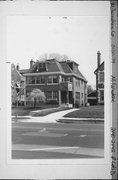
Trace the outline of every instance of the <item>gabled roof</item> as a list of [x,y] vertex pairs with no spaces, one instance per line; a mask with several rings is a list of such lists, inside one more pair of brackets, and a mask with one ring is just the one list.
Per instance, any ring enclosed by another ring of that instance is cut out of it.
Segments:
[[95,75],[99,70],[104,70],[104,62],[102,62],[98,68],[94,71]]
[[87,95],[89,97],[96,97],[97,96],[97,92],[98,91],[94,90]]
[[24,81],[24,78],[18,70],[16,69],[14,64],[12,64],[11,67],[11,79],[15,82],[20,81]]

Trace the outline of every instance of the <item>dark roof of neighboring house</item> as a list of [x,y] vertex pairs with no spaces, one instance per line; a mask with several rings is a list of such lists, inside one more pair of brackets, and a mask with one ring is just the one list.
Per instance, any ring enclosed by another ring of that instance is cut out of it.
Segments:
[[90,97],[96,97],[97,93],[97,91],[95,90],[93,91],[86,96]]
[[[46,65],[46,72],[61,72],[67,74],[69,73],[74,75],[79,78],[85,81],[86,83],[87,81],[80,71],[79,70],[76,72],[73,71],[70,67],[66,61],[58,61],[54,59],[47,59],[49,60],[39,61],[35,62],[35,63],[32,67],[32,68],[28,70],[29,69],[20,70],[20,73],[23,74],[37,72],[37,68],[39,67],[39,63],[44,63],[45,61]],[[78,65],[77,63],[74,64]],[[72,61],[73,63],[75,62],[73,61]]]
[[103,61],[100,65],[94,72],[95,73],[99,70],[104,70],[104,63]]

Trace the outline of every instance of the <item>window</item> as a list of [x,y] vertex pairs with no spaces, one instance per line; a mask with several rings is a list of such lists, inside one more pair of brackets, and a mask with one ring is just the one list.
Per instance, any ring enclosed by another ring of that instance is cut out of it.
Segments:
[[47,99],[50,100],[54,99],[57,100],[58,98],[58,91],[47,91]]
[[52,91],[48,91],[47,94],[47,99],[52,99]]
[[36,83],[39,84],[45,84],[45,77],[43,76],[38,76],[40,77],[36,77]]
[[29,77],[29,84],[35,84],[35,77],[31,76],[33,77]]
[[40,82],[41,84],[45,84],[45,77],[43,76],[40,77]]
[[76,79],[76,86],[78,86],[78,81]]
[[67,77],[67,81],[71,82],[71,78],[69,77]]
[[100,101],[104,101],[104,90],[100,90]]
[[31,77],[26,77],[26,84],[31,84]]
[[76,79],[76,86],[78,86],[79,88],[80,84],[80,80]]
[[98,88],[104,88],[104,84],[103,83],[99,83],[101,84],[98,84]]
[[58,97],[58,92],[57,91],[53,91],[53,99],[57,99]]
[[44,69],[46,66],[46,64],[44,63],[42,63],[44,65],[42,65]]
[[104,82],[104,72],[99,72],[99,80],[100,82]]
[[39,84],[40,84],[40,77],[37,77],[36,79],[36,83]]
[[58,76],[56,75],[52,76],[48,76],[48,84],[57,83],[58,83]]
[[54,75],[53,78],[53,83],[58,83],[58,79],[57,75]]
[[66,81],[65,80],[63,75],[62,78],[62,82]]
[[48,76],[48,82],[49,84],[52,83],[52,76]]
[[76,94],[76,100],[80,100],[80,92],[76,92],[75,96]]
[[81,80],[81,84],[83,84],[83,80]]
[[45,63],[39,63],[39,68],[45,68]]
[[76,72],[77,74],[78,70],[78,66],[76,64],[74,67],[74,72]]
[[71,78],[72,77],[62,76],[62,82],[67,82],[67,81],[71,82],[72,81]]

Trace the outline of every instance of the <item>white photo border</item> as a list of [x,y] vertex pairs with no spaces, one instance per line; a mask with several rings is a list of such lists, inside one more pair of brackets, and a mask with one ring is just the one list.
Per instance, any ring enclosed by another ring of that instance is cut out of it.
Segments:
[[[101,178],[110,179],[112,170],[111,169],[111,140],[110,142],[111,136],[111,129],[117,126],[116,122],[117,116],[116,110],[115,113],[115,117],[113,114],[115,107],[113,106],[117,105],[117,101],[115,97],[115,103],[111,103],[111,76],[114,72],[116,77],[117,70],[116,67],[117,61],[115,65],[110,63],[112,60],[113,56],[112,52],[112,48],[109,49],[109,61],[105,61],[105,79],[108,83],[105,89],[105,95],[107,94],[109,96],[105,96],[105,113],[105,121],[105,158],[101,159],[83,159],[78,161],[74,159],[54,160],[15,160],[11,159],[11,94],[11,75],[10,77],[11,69],[11,63],[6,60],[6,40],[7,42],[6,31],[7,17],[9,16],[24,15],[28,16],[35,15],[54,16],[52,15],[61,16],[69,16],[78,15],[78,10],[77,1],[73,2],[31,2],[28,5],[26,1],[24,3],[14,2],[9,2],[1,3],[2,8],[2,12],[0,15],[0,19],[2,22],[3,27],[1,31],[0,38],[2,34],[2,55],[0,63],[1,69],[2,67],[2,71],[7,73],[3,75],[4,83],[3,87],[7,89],[7,92],[2,91],[3,95],[7,94],[6,102],[4,105],[4,99],[5,98],[1,97],[2,101],[1,106],[1,120],[5,119],[1,127],[0,125],[2,137],[3,138],[1,144],[3,147],[0,153],[3,153],[3,157],[0,155],[0,167],[2,171],[0,178],[39,178],[49,178],[47,179],[54,178],[67,178],[71,179],[76,178],[82,179],[80,178]],[[109,21],[111,22],[110,7],[110,3],[107,2],[109,10]],[[111,45],[114,39],[110,36],[109,39]],[[37,7],[37,3],[40,3],[40,12]],[[60,7],[61,11],[57,12],[57,7]],[[83,9],[79,13],[83,16]],[[118,94],[117,93],[117,89],[115,88],[114,93]],[[67,12],[63,9],[67,7]],[[109,35],[112,33],[110,29]],[[94,14],[96,11],[90,13]],[[110,23],[109,27],[111,27],[111,23]],[[7,114],[4,113],[7,111]],[[33,3],[31,7],[31,3]],[[82,1],[81,5],[82,7]]]

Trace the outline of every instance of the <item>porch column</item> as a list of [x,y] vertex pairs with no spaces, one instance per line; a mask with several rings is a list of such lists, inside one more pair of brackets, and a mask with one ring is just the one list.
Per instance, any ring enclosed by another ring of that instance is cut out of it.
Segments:
[[59,89],[58,93],[59,101],[59,105],[61,105],[61,91]]
[[69,91],[67,89],[66,99],[66,103],[69,103]]

